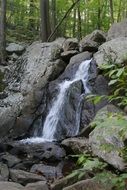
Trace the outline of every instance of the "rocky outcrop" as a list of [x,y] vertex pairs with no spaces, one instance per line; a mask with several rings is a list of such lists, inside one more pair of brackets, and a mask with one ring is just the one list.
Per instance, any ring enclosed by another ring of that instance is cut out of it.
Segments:
[[91,133],[89,137],[89,138],[93,153],[104,160],[108,163],[112,165],[116,168],[120,170],[125,170],[126,168],[126,164],[124,160],[125,152],[124,150],[126,145],[125,144],[127,136],[126,129],[127,118],[119,109],[112,105],[107,105],[107,106],[101,109],[97,114],[95,118],[91,124],[90,125],[95,127],[95,128]]
[[0,182],[0,190],[24,190],[24,187],[21,185],[17,183],[9,182]]
[[108,32],[107,39],[108,41],[113,39],[123,37],[127,37],[127,19],[124,20],[118,23],[114,23],[111,27]]
[[[5,136],[15,137],[26,134],[29,128],[32,124],[35,119],[39,115],[44,112],[46,104],[46,86],[49,82],[49,81],[53,80],[59,76],[66,66],[64,62],[60,60],[60,53],[63,46],[57,41],[50,43],[37,43],[39,42],[34,43],[29,47],[27,49],[24,55],[14,64],[10,67],[8,73],[7,71],[6,80],[8,83],[8,87],[6,88],[6,92],[9,96],[1,100],[0,115],[0,138],[1,136],[3,141]],[[42,108],[38,110],[38,106],[42,104]]]
[[85,37],[81,40],[79,44],[79,48],[80,52],[86,51],[95,52],[97,51],[99,46],[106,41],[106,35],[103,31],[99,30],[95,30],[95,31]]
[[30,183],[26,185],[24,190],[49,190],[48,186],[46,182],[40,181],[41,182],[31,183]]
[[98,66],[102,64],[112,63],[117,64],[121,64],[127,61],[127,55],[126,57],[127,47],[127,39],[126,37],[122,37],[120,38],[114,39],[105,43],[100,46],[98,52],[94,54],[94,58]]
[[15,54],[21,55],[25,49],[25,46],[23,45],[18,44],[14,43],[11,43],[6,47],[6,51],[10,54],[17,53]]

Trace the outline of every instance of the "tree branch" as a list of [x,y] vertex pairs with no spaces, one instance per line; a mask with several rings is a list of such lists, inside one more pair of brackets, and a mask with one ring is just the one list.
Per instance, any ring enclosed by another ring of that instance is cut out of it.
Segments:
[[59,23],[58,23],[53,31],[48,38],[47,42],[51,41],[50,40],[53,36],[59,27],[68,16],[69,15],[71,11],[80,0],[77,0],[76,2],[71,5],[71,6],[67,11]]

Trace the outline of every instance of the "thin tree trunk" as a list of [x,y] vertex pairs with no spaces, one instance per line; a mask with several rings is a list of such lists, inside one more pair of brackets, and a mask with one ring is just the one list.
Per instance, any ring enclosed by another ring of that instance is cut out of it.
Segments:
[[[74,8],[73,13],[73,37],[77,36],[76,35],[76,8]],[[73,2],[74,4],[74,1]]]
[[51,32],[50,28],[49,15],[49,0],[40,0],[40,7],[41,21],[41,38],[42,42],[46,42],[50,34],[50,30]]
[[114,23],[114,19],[113,8],[113,0],[109,0],[110,5],[110,9],[111,21],[112,25]]
[[79,39],[79,42],[82,37],[82,31],[81,24],[81,20],[80,7],[80,1],[78,4],[78,41]]
[[6,62],[6,0],[1,0],[1,13],[0,17],[1,15],[0,24],[0,57],[1,61],[0,59],[0,64],[3,64],[3,66]]
[[[54,31],[56,24],[56,0],[52,0],[51,3],[51,32]],[[51,40],[55,40],[57,36],[57,34],[55,33]]]

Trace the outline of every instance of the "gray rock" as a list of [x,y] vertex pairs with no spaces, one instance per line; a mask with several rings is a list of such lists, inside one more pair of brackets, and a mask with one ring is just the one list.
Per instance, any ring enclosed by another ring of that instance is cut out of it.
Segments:
[[21,53],[25,50],[25,46],[14,43],[10,43],[6,48],[6,51],[9,53],[13,54],[14,53],[19,54],[23,54]]
[[66,61],[64,62],[69,62],[70,58],[79,53],[77,50],[69,50],[71,51],[66,51],[61,53],[61,56],[62,60]]
[[67,38],[63,44],[63,49],[66,53],[66,51],[74,50],[78,50],[78,40],[75,38],[69,38],[68,40]]
[[107,39],[107,40],[111,40],[117,38],[123,37],[127,37],[127,19],[124,20],[118,23],[114,23],[111,27],[108,32]]
[[24,187],[21,185],[17,183],[9,182],[0,182],[0,190],[24,190]]
[[107,185],[103,185],[96,181],[92,179],[86,179],[88,180],[83,180],[76,183],[68,187],[62,189],[65,190],[110,190],[113,189],[107,186],[109,185],[105,186]]
[[34,164],[31,169],[30,172],[35,173],[40,173],[46,177],[46,179],[51,179],[60,178],[64,175],[62,173],[63,163],[59,163],[57,166],[53,166],[41,164]]
[[[6,92],[8,93],[8,97],[4,98],[1,103],[2,107],[0,107],[0,136],[3,140],[8,137],[17,137],[25,135],[31,125],[37,116],[37,118],[45,111],[46,103],[46,86],[49,82],[49,81],[53,80],[59,76],[66,66],[64,62],[59,59],[62,48],[62,43],[61,46],[57,39],[57,41],[50,43],[42,43],[36,42],[27,48],[25,54],[12,65],[11,64],[6,75],[6,80],[8,84],[8,87],[6,87]],[[39,109],[39,105],[42,107]]]
[[98,52],[94,54],[94,58],[98,66],[102,64],[112,63],[121,64],[127,61],[127,55],[126,57],[127,47],[127,39],[126,37],[122,37],[120,38],[114,39],[105,43],[100,46]]
[[86,51],[95,52],[97,51],[99,46],[106,41],[106,34],[100,30],[95,30],[95,31],[85,37],[81,40],[79,44],[80,50],[80,52]]
[[9,172],[8,168],[6,164],[0,163],[0,181],[8,181],[9,177]]
[[17,164],[21,162],[21,160],[15,156],[7,153],[1,157],[2,161],[6,163],[8,166],[10,168]]
[[125,146],[124,142],[126,141],[127,135],[125,128],[126,130],[127,117],[125,116],[124,116],[123,112],[116,107],[112,105],[107,105],[107,106],[101,109],[97,114],[95,118],[91,124],[90,123],[91,127],[95,127],[95,128],[91,133],[89,136],[89,140],[92,148],[93,153],[104,160],[108,163],[112,165],[116,168],[120,170],[126,170],[126,164],[124,160],[124,150]]
[[43,176],[35,174],[28,172],[26,172],[22,170],[11,169],[10,172],[10,177],[13,182],[15,182],[19,183],[23,185],[27,185],[26,184],[35,182],[40,181],[46,181],[46,180]]
[[75,155],[80,154],[82,154],[84,152],[90,152],[91,148],[90,147],[89,140],[87,138],[83,138],[80,137],[76,138],[70,138],[63,140],[61,144],[69,150],[71,150]]
[[46,182],[40,181],[41,182],[31,183],[30,183],[26,185],[24,190],[49,190],[48,186]]

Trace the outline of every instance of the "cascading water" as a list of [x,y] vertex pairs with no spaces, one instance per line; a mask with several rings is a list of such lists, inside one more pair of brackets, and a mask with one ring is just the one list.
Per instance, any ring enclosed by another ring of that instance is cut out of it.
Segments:
[[[59,117],[60,113],[61,112],[65,102],[66,93],[70,86],[75,82],[81,80],[83,84],[85,92],[85,94],[89,93],[90,91],[87,85],[88,78],[89,74],[88,76],[90,65],[91,60],[86,60],[81,63],[73,79],[69,81],[67,80],[66,80],[59,84],[59,93],[50,110],[48,114],[44,123],[42,134],[42,137],[37,137],[25,140],[28,142],[36,142],[45,141],[49,141],[58,140],[54,138],[54,135],[57,129],[57,125],[59,121]],[[79,131],[79,126],[80,122],[78,120],[77,123],[77,128],[75,131],[75,135],[77,135]],[[79,114],[79,112],[76,113]],[[78,118],[77,116],[79,115],[75,116]]]

